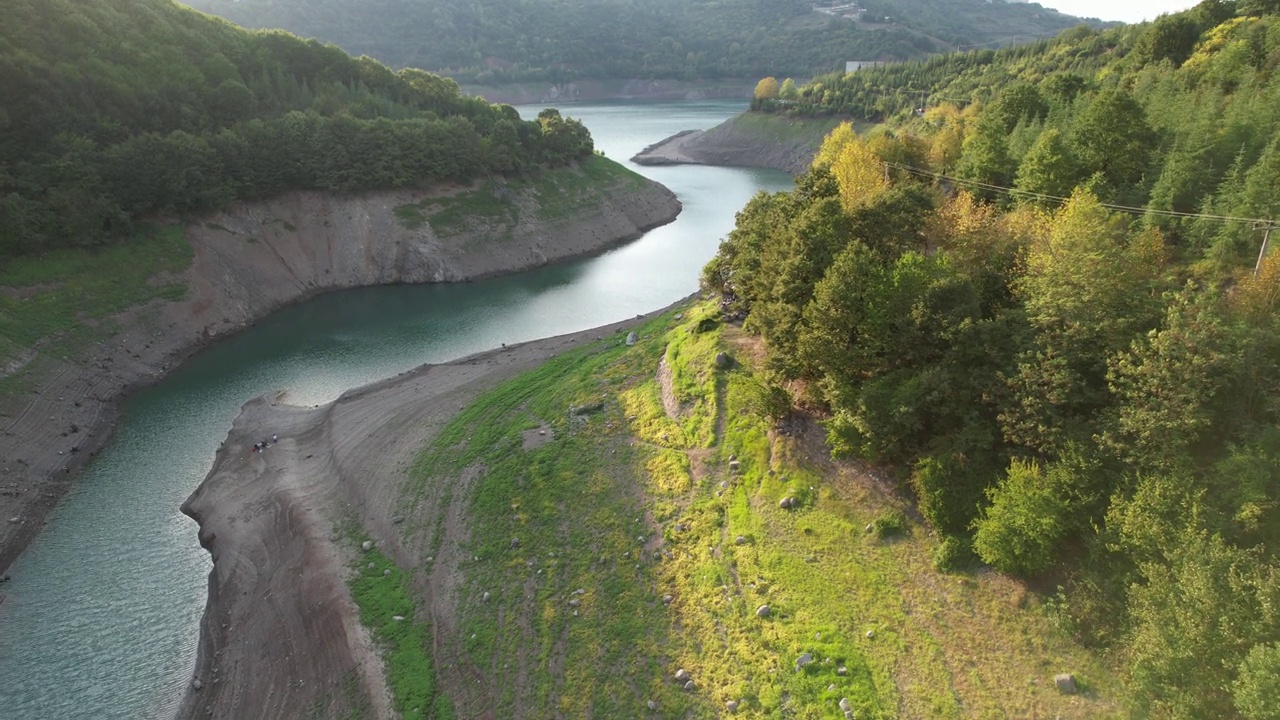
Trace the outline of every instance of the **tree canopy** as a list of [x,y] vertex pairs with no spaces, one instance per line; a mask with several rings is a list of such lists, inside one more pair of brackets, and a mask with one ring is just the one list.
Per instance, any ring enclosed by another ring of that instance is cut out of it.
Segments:
[[564,164],[592,151],[590,135],[576,120],[522,121],[513,109],[462,95],[455,81],[417,70],[395,72],[368,57],[354,58],[335,47],[277,31],[249,32],[165,0],[122,0],[105,4],[70,0],[18,0],[8,5],[0,32],[0,94],[7,98],[0,112],[0,256],[36,252],[53,246],[109,242],[127,234],[140,217],[204,210],[238,198],[262,197],[288,189],[312,188],[346,191],[406,186],[523,171],[541,164]]

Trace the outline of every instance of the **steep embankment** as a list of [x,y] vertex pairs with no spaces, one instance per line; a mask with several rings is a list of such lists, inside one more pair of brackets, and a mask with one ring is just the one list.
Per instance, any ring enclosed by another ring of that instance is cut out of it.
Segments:
[[793,119],[778,115],[747,112],[734,117],[708,130],[685,131],[646,148],[632,158],[633,162],[644,165],[696,164],[769,168],[781,170],[796,176],[805,171],[813,159],[823,139],[840,122],[835,119]]
[[[23,300],[13,323],[33,325],[31,346],[10,353],[0,372],[0,576],[33,538],[75,474],[105,442],[116,419],[119,400],[130,390],[154,382],[204,343],[238,330],[282,306],[325,291],[379,284],[459,281],[512,272],[600,251],[674,219],[681,207],[671,192],[598,157],[577,168],[555,171],[523,183],[491,183],[481,187],[389,192],[347,196],[316,192],[294,192],[267,201],[239,203],[189,225],[185,231],[191,259],[184,269],[149,277],[147,285],[178,290],[108,317],[91,316],[97,297],[80,297],[79,288],[60,288],[56,279],[0,288],[7,295]],[[40,324],[55,305],[75,328],[52,336],[39,336]]]

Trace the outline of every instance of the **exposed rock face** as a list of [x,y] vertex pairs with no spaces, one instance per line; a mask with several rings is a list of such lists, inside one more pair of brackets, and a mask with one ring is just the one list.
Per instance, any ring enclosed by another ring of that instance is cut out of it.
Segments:
[[686,81],[667,79],[628,79],[582,80],[564,83],[524,83],[499,86],[464,86],[465,93],[479,95],[492,103],[524,104],[610,100],[689,101],[723,98],[739,98],[745,101],[750,99],[758,78],[712,81]]
[[[239,330],[279,308],[329,290],[381,284],[461,281],[514,272],[599,252],[676,218],[681,204],[667,188],[648,182],[639,187],[628,183],[599,189],[600,203],[550,221],[540,218],[533,191],[508,193],[520,210],[519,220],[501,229],[500,242],[490,226],[465,226],[438,233],[427,223],[408,229],[396,216],[396,208],[446,194],[448,190],[387,192],[348,196],[319,192],[293,192],[267,201],[243,202],[192,223],[186,232],[195,256],[185,275],[188,291],[182,301],[156,301],[130,309],[114,319],[123,330],[81,363],[32,353],[21,364],[40,368],[39,379],[31,391],[0,400],[0,473],[6,488],[0,495],[0,518],[17,518],[16,522],[0,522],[0,574],[40,531],[45,516],[67,490],[73,476],[106,441],[117,418],[117,403],[131,390],[154,383],[202,345]],[[0,377],[21,369],[0,367]]]

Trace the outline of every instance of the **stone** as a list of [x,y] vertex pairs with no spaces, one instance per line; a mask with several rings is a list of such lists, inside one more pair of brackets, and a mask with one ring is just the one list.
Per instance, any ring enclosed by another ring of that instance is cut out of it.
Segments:
[[738,535],[735,539],[735,545],[742,545],[746,544],[747,540],[744,536]]
[[658,704],[653,700],[649,700],[646,704],[647,708],[651,711],[657,710]]
[[695,689],[695,684],[691,679],[683,685],[683,689],[690,692]]
[[1057,688],[1062,694],[1075,694],[1077,690],[1076,682],[1073,674],[1067,673],[1054,675],[1054,681]]
[[875,634],[873,630],[868,630],[865,635],[867,639],[873,639]]
[[202,681],[198,678],[194,678],[192,682],[192,687],[198,691],[202,689],[203,685]]
[[731,713],[735,713],[738,709],[739,705],[738,701],[734,700],[730,700],[726,702],[726,708],[727,712]]
[[727,481],[720,481],[719,486],[722,490],[730,488],[729,487],[729,482]]
[[674,676],[675,681],[682,683],[688,681],[691,677],[688,671],[682,668],[678,669]]
[[838,704],[841,711],[845,712],[849,712],[852,708],[851,704],[847,697],[842,697]]
[[491,596],[490,592],[487,591],[483,593],[482,597],[482,601],[486,602],[490,600]]
[[365,540],[361,545],[362,551],[370,551],[373,547],[373,542],[369,540]]
[[396,516],[392,518],[392,524],[402,524],[405,520],[405,516]]
[[626,345],[631,346],[635,345],[638,340],[638,334],[634,332],[629,332],[626,338]]
[[10,523],[17,524],[21,522],[21,518],[17,516],[13,517],[12,516],[9,520]]
[[845,676],[848,672],[847,667],[842,665],[837,668],[837,675],[841,676]]
[[569,600],[569,605],[573,607],[576,607],[580,605],[580,600],[576,597]]
[[865,532],[868,533],[873,533],[874,531],[874,524],[870,523],[868,523],[865,527]]
[[663,596],[662,600],[664,604],[670,604],[674,599],[672,595],[668,594]]
[[756,612],[756,616],[760,618],[765,618],[769,617],[771,613],[771,609],[769,605],[765,604],[757,608]]
[[391,574],[391,570],[389,569],[385,569],[383,573],[384,576],[390,576]]
[[735,473],[740,472],[740,461],[736,460],[731,460],[728,465],[730,472]]
[[405,619],[405,617],[401,615],[394,615],[393,617],[392,615],[392,620],[398,622],[403,622]]
[[425,560],[426,563],[430,563],[434,560],[433,556],[428,556]]
[[837,686],[833,683],[829,684],[827,688],[827,692],[834,692],[837,688]]
[[806,652],[799,656],[795,662],[795,668],[798,672],[808,665],[814,662],[813,654]]
[[520,541],[518,537],[513,537],[510,542],[510,548],[518,548],[520,545]]
[[781,499],[779,503],[779,507],[783,509],[790,509],[795,507],[795,499],[789,496]]
[[720,369],[726,369],[730,367],[733,361],[727,353],[722,351],[715,356],[715,366]]

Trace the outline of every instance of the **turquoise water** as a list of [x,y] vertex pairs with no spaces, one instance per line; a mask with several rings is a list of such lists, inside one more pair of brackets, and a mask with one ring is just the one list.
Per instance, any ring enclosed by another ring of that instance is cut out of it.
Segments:
[[[196,525],[177,510],[208,472],[216,449],[242,403],[258,394],[286,389],[295,405],[327,402],[346,390],[430,362],[440,362],[510,343],[554,335],[621,320],[662,307],[696,290],[699,271],[733,225],[734,215],[757,190],[787,189],[791,181],[778,172],[706,167],[635,168],[675,191],[685,206],[680,218],[631,244],[595,258],[494,280],[467,284],[369,288],[330,294],[280,312],[199,354],[159,384],[133,396],[109,445],[90,465],[35,544],[12,566],[0,614],[0,718],[7,720],[132,719],[172,716],[193,666],[210,562],[196,540]],[[618,161],[679,130],[709,127],[743,109],[739,102],[717,101],[696,103],[561,105],[564,113],[584,120],[604,154]],[[519,108],[527,118],[541,108]]]

